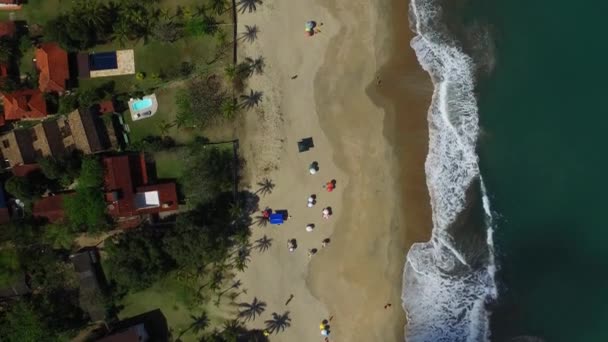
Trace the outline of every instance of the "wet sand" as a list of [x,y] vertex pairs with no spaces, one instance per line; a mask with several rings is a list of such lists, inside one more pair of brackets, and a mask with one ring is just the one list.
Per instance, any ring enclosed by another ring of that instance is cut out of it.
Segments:
[[[418,65],[409,44],[412,35],[407,26],[407,4],[386,0],[373,4],[363,0],[331,0],[305,4],[301,2],[265,3],[256,14],[240,16],[241,23],[258,25],[261,30],[259,41],[242,49],[243,56],[265,55],[268,67],[266,73],[251,80],[251,88],[265,92],[264,104],[254,113],[248,113],[244,127],[246,134],[242,144],[251,184],[267,176],[278,186],[273,193],[261,198],[260,205],[289,210],[294,216],[281,227],[254,228],[253,240],[265,235],[274,239],[272,248],[264,253],[254,253],[248,269],[240,276],[248,290],[244,301],[256,297],[268,303],[268,310],[250,326],[260,328],[272,312],[290,311],[293,325],[284,332],[271,337],[271,341],[309,341],[322,340],[318,330],[319,320],[331,318],[331,341],[403,341],[405,314],[400,307],[403,268],[408,247],[414,242],[428,240],[430,233],[430,208],[424,173],[424,164],[428,140],[426,113],[432,92],[431,82]],[[304,37],[304,22],[311,19],[324,24],[319,35]],[[297,153],[296,140],[307,136],[315,137],[315,148],[308,152]],[[328,221],[320,219],[320,209],[329,204],[336,214]],[[337,179],[338,187],[330,195],[320,186],[330,179]],[[319,204],[311,209],[305,207],[306,198],[312,193],[319,194]],[[312,176],[307,173],[307,165],[315,159],[321,166],[319,174]],[[293,253],[287,252],[287,238],[298,238],[298,249]],[[305,254],[308,248],[319,248],[319,253],[309,260]],[[317,226],[313,233],[305,233],[304,225],[314,222]],[[326,248],[320,248],[321,240],[328,237],[332,240]],[[284,304],[292,293],[295,297],[288,305]]]

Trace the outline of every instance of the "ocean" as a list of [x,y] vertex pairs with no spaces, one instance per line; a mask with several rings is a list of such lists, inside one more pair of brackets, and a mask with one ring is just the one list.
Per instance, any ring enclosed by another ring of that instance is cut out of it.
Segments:
[[606,86],[608,49],[603,28],[608,4],[600,1],[499,0],[471,1],[411,0],[409,21],[417,35],[411,43],[421,65],[432,77],[435,88],[429,112],[429,152],[425,166],[432,208],[433,232],[430,242],[411,246],[405,267],[403,301],[408,316],[407,341],[532,341],[534,336],[542,341],[608,341],[608,329],[601,326],[608,316],[607,294],[608,233],[604,219],[607,161],[601,148],[608,117],[602,102]]

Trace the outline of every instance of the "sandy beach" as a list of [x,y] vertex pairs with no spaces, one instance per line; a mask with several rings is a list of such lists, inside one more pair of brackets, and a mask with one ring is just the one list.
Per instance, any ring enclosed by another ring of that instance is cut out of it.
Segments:
[[[256,240],[265,235],[274,241],[267,252],[254,251],[248,268],[239,277],[247,290],[237,301],[250,301],[255,297],[267,304],[266,311],[250,325],[261,329],[274,311],[279,314],[289,311],[291,327],[271,337],[271,341],[323,341],[318,329],[320,320],[331,318],[331,341],[403,341],[405,314],[401,307],[402,273],[406,253],[412,242],[428,240],[430,232],[430,212],[423,167],[427,146],[426,113],[432,90],[428,77],[419,67],[409,46],[411,34],[407,28],[407,4],[384,0],[374,4],[361,0],[286,2],[270,0],[260,5],[255,13],[239,15],[239,27],[257,25],[260,31],[256,42],[239,44],[239,58],[263,56],[266,63],[265,74],[253,76],[249,83],[251,89],[264,92],[263,102],[260,107],[247,113],[240,133],[242,152],[246,160],[246,179],[254,192],[261,178],[269,178],[276,186],[272,194],[260,197],[260,208],[287,209],[291,217],[281,226],[254,227],[252,239]],[[309,152],[298,153],[297,140],[312,136],[315,146]],[[308,20],[316,20],[320,32],[311,37],[305,36],[304,23]],[[321,210],[329,205],[334,213],[329,220],[322,219]],[[319,173],[310,175],[307,166],[314,161],[319,162]],[[305,205],[310,194],[317,194],[317,204],[311,209]],[[292,254],[287,249],[287,239],[296,239],[298,247]],[[323,188],[324,183],[336,179],[336,189],[330,193]],[[319,252],[310,259],[307,250],[317,248]],[[306,224],[315,224],[314,232],[305,231]],[[327,247],[321,248],[322,239],[331,239]]]

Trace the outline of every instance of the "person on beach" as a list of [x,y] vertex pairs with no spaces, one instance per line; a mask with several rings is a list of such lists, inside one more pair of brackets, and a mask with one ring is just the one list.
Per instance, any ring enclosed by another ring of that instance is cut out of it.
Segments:
[[331,239],[327,238],[323,240],[321,245],[323,248],[327,246],[327,244],[331,241],[329,240]]
[[392,305],[391,303],[387,303],[384,307],[384,309],[390,308]]
[[317,253],[317,249],[313,248],[314,249],[309,249],[308,252],[308,257],[311,258]]

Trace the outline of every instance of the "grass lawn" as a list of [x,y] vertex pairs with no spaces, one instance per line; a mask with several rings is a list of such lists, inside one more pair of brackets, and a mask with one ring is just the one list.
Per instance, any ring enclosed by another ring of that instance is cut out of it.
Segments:
[[[234,312],[225,309],[226,305],[217,308],[212,303],[205,306],[197,307],[191,307],[195,301],[189,289],[170,275],[146,290],[130,294],[125,297],[121,304],[125,306],[119,314],[119,318],[123,319],[137,315],[155,309],[160,309],[167,319],[168,324],[173,333],[175,339],[182,331],[188,329],[192,321],[191,315],[197,316],[204,311],[207,313],[210,320],[210,326],[207,331],[211,331],[215,327],[220,327],[227,318],[234,316]],[[198,341],[198,339],[192,332],[186,332],[182,337],[182,341]]]
[[182,149],[173,149],[169,151],[159,151],[154,154],[154,159],[156,164],[157,176],[160,179],[179,179],[182,175],[184,165],[183,162],[184,161]]
[[37,76],[37,71],[35,65],[33,61],[35,53],[35,47],[33,47],[24,53],[21,59],[19,66],[19,73],[22,75],[26,75],[24,74],[29,73],[32,77],[36,78]]

